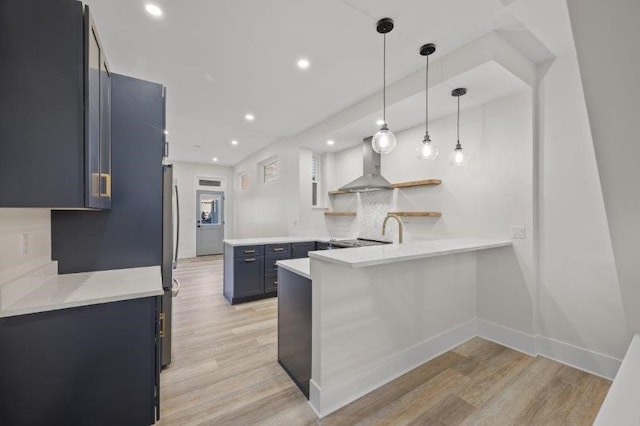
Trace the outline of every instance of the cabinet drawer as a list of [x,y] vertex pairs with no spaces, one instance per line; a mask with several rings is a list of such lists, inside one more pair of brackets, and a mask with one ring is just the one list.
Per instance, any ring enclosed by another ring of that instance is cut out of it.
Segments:
[[277,292],[278,280],[278,275],[276,274],[267,274],[269,275],[265,275],[264,281],[265,293],[276,292]]
[[253,246],[238,246],[234,247],[234,258],[242,257],[261,256],[264,254],[264,246],[260,245]]
[[279,254],[265,255],[265,274],[277,274],[277,267],[276,262],[280,260],[290,259],[290,254],[286,253]]
[[282,253],[290,254],[291,250],[291,246],[290,242],[285,244],[273,244],[265,245],[265,255],[276,254],[284,254]]
[[316,242],[304,242],[302,243],[293,243],[291,250],[291,259],[303,258],[308,257],[308,252],[316,250]]

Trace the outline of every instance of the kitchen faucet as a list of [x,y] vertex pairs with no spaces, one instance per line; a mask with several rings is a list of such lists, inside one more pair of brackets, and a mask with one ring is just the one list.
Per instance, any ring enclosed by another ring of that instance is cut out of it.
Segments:
[[382,234],[384,237],[387,222],[390,218],[394,218],[398,222],[399,228],[399,243],[401,244],[403,241],[403,223],[401,219],[398,215],[390,213],[386,216],[386,217],[383,222],[382,229]]

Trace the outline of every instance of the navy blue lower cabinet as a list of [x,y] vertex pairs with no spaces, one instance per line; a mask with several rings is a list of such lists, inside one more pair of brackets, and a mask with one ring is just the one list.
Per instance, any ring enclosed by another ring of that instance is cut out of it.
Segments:
[[266,274],[264,279],[265,285],[265,293],[277,293],[278,283],[278,277],[277,273],[272,273],[270,274]]
[[264,245],[242,246],[233,246],[225,243],[224,248],[224,272],[223,293],[225,298],[232,304],[241,303],[265,297],[265,264]]
[[325,242],[323,242],[317,241],[315,245],[315,250],[326,250],[330,249],[330,244]]
[[0,423],[8,425],[149,425],[154,423],[159,412],[159,297],[144,298],[10,317],[0,319]]
[[291,250],[291,259],[303,258],[308,257],[308,251],[316,251],[316,242],[302,242],[300,243],[293,243]]
[[253,256],[249,257],[236,258],[234,262],[234,279],[235,285],[234,296],[239,298],[260,295],[264,293],[264,256]]
[[278,288],[278,268],[276,264],[279,260],[308,257],[308,252],[316,249],[316,242],[303,242],[301,243],[290,243],[236,246],[225,244],[224,249],[224,279],[223,292],[226,299],[232,304],[242,303],[264,298],[277,296]]
[[308,399],[309,395],[309,383],[311,375],[312,289],[312,284],[311,280],[284,269],[280,268],[278,272],[278,362]]
[[289,253],[282,254],[278,254],[270,255],[265,256],[265,274],[276,274],[278,269],[276,262],[282,260],[290,259],[291,257]]

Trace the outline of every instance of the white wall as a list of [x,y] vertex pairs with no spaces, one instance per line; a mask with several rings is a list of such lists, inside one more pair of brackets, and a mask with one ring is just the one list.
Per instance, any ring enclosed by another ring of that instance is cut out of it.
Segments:
[[539,334],[551,338],[619,358],[624,355],[630,334],[624,316],[622,296],[618,282],[600,182],[576,56],[569,56],[555,61],[543,77],[540,86],[540,152],[541,164],[539,204],[540,212],[540,241]]
[[[233,169],[236,184],[235,199],[235,234],[237,238],[278,236],[294,235],[299,230],[298,213],[300,184],[299,177],[299,148],[288,139],[269,146],[236,165]],[[262,181],[259,163],[274,156],[278,157],[280,164],[280,176],[277,181],[266,183]],[[242,191],[238,184],[241,173],[249,173],[249,188]]]
[[[568,0],[568,5],[580,68],[596,156],[619,281],[619,288],[624,308],[625,320],[632,331],[640,331],[640,266],[638,262],[638,242],[640,238],[640,222],[637,215],[640,210],[640,192],[637,185],[640,181],[638,124],[640,91],[640,57],[637,53],[640,36],[640,2],[636,0],[596,1]],[[632,339],[629,333],[626,344]],[[610,293],[608,297],[618,297]]]
[[[51,261],[51,236],[50,211],[45,209],[0,209],[0,284],[41,266]],[[19,240],[24,232],[28,235],[29,252],[26,256],[22,256],[19,250]]]
[[225,186],[224,190],[226,198],[224,208],[225,232],[225,238],[233,238],[235,234],[234,229],[234,193],[233,189],[234,181],[233,171],[231,167],[181,162],[175,162],[173,167],[174,173],[174,181],[177,180],[179,193],[180,213],[180,227],[179,258],[188,258],[196,256],[196,177],[202,177],[221,178],[225,179]]

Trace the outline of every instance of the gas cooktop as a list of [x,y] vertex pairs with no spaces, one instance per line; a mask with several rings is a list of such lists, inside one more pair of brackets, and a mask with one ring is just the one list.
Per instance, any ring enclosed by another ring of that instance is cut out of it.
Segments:
[[391,241],[385,241],[369,239],[360,238],[352,240],[344,240],[336,241],[334,240],[330,241],[330,247],[343,248],[362,247],[369,246],[387,244],[391,244]]

